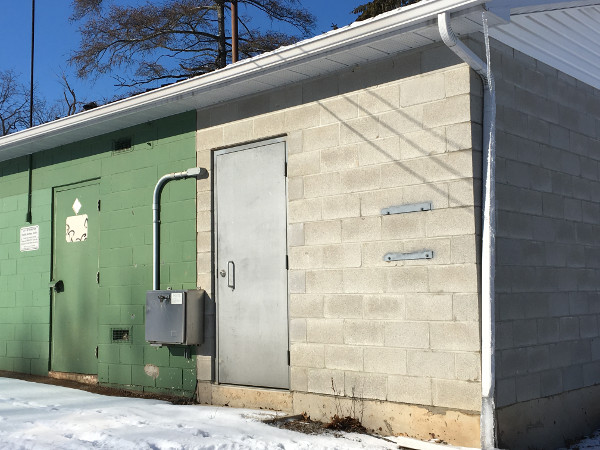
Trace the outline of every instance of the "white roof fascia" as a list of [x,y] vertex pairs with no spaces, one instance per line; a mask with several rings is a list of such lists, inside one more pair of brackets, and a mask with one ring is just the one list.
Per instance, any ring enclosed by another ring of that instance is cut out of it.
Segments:
[[600,4],[600,0],[582,0],[558,2],[550,2],[547,0],[493,0],[488,3],[489,11],[497,15],[507,22],[511,21],[509,17],[519,14],[544,11],[549,11],[558,9],[571,8]]
[[[202,103],[202,94],[228,93],[234,83],[238,88],[237,96],[248,95],[288,84],[294,81],[285,78],[276,85],[261,83],[261,75],[264,79],[275,71],[289,71],[323,61],[330,55],[360,46],[364,47],[379,40],[411,31],[417,27],[432,24],[441,12],[463,12],[483,4],[486,0],[425,0],[416,4],[385,13],[371,19],[353,24],[280,49],[232,64],[220,70],[141,94],[9,135],[0,138],[0,161],[6,160],[63,145],[160,118],[210,105]],[[353,64],[365,62],[359,56]],[[219,103],[213,100],[212,104]]]

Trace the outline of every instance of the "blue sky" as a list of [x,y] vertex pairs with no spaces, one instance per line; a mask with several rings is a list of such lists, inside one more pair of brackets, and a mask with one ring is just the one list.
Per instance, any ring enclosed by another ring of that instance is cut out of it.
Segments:
[[[34,75],[39,95],[46,98],[49,104],[62,97],[62,88],[59,81],[62,70],[66,73],[79,98],[91,101],[125,92],[115,89],[113,78],[106,76],[94,82],[77,79],[67,61],[71,52],[77,48],[79,37],[77,29],[80,24],[70,22],[71,0],[36,0],[35,65]],[[20,75],[23,83],[29,85],[31,17],[31,0],[3,2],[0,18],[0,70],[14,69]],[[353,8],[369,0],[302,0],[302,5],[318,17],[315,34],[330,31],[332,22],[342,27],[352,22],[356,16],[349,13]]]

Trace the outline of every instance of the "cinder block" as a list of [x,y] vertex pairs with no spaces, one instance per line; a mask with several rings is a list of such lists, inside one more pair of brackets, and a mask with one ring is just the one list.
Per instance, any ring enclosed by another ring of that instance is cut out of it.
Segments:
[[538,398],[540,398],[541,394],[541,385],[540,374],[531,374],[523,376],[516,378],[516,394],[518,402],[522,402]]
[[308,369],[304,367],[290,367],[290,390],[294,391],[298,391],[305,392],[308,390]]
[[[357,400],[354,401],[360,402],[363,399],[372,399],[385,400],[387,395],[387,376],[368,373],[346,372],[345,375],[345,395]],[[360,410],[361,407],[359,403],[356,410]]]
[[423,267],[413,266],[400,266],[387,269],[387,277],[386,292],[396,292],[403,293],[412,292],[428,292],[428,272],[429,268],[422,266]]
[[364,167],[341,172],[340,179],[341,186],[340,187],[342,192],[355,192],[375,190],[379,188],[381,183],[381,171],[379,166],[371,166],[369,167]]
[[480,348],[479,323],[467,322],[463,323],[459,322],[439,322],[441,323],[433,322],[430,325],[431,341],[431,349],[438,350],[471,351],[478,351]]
[[290,319],[289,324],[290,322],[289,330],[290,342],[306,342],[307,338],[307,319]]
[[400,85],[396,83],[366,89],[358,93],[359,111],[359,115],[376,115],[388,111],[397,109],[400,105],[399,101],[400,97]]
[[406,350],[397,348],[377,347],[366,347],[364,350],[364,370],[367,372],[371,372],[380,374],[401,375],[405,375],[407,372],[407,359]]
[[479,216],[474,207],[462,207],[458,208],[435,209],[426,213],[426,218],[427,236],[431,237],[473,234],[479,230],[478,221]]
[[479,411],[481,408],[481,384],[478,382],[470,382],[455,380],[432,379],[432,389],[433,405],[443,407],[453,408],[470,411]]
[[470,121],[471,117],[471,95],[460,95],[451,97],[431,103],[428,103],[423,106],[423,122],[425,126],[433,128],[445,125]]
[[292,269],[318,269],[323,267],[323,246],[303,246],[301,247],[293,247],[289,249],[289,267]]
[[478,151],[482,151],[482,127],[478,124],[471,122],[464,122],[446,126],[446,147],[448,152],[472,149]]
[[341,124],[340,133],[340,145],[346,145],[360,142],[373,140],[379,137],[380,133],[379,134],[380,126],[377,117],[367,116],[368,117],[363,117],[346,121]]
[[284,133],[286,131],[285,126],[285,117],[283,112],[275,112],[275,113],[259,115],[254,118],[254,134],[257,138],[273,136]]
[[304,236],[304,223],[294,223],[292,224],[288,224],[288,236],[287,234],[288,245],[290,248],[293,247],[300,246],[304,245],[305,241]]
[[436,378],[455,379],[455,354],[448,352],[436,352],[416,350],[409,350],[407,353],[407,375],[431,378],[436,377]]
[[337,370],[330,370],[326,369],[322,370],[316,369],[308,369],[308,392],[321,393],[331,395],[343,395],[343,390],[345,385],[344,380],[344,372]]
[[529,319],[527,320],[517,320],[513,322],[513,333],[514,345],[519,347],[524,346],[533,345],[537,343],[537,319]]
[[288,200],[290,201],[299,200],[304,198],[304,179],[301,177],[294,177],[288,179]]
[[288,219],[289,223],[294,223],[312,221],[321,220],[322,216],[322,199],[319,198],[291,201],[288,203]]
[[291,177],[306,175],[318,174],[320,171],[320,151],[305,151],[301,153],[296,153],[288,155],[288,176]]
[[559,340],[571,340],[579,338],[579,317],[560,317],[559,320]]
[[412,377],[397,375],[388,376],[388,393],[387,400],[391,401],[411,404],[432,405],[432,400],[431,379],[420,377]]
[[481,206],[482,194],[481,180],[469,178],[450,182],[448,186],[449,192],[449,206],[452,208],[466,206]]
[[447,97],[463,94],[467,94],[471,92],[471,82],[470,72],[466,66],[462,66],[452,70],[448,70],[443,73],[445,84],[445,93]]
[[453,316],[452,307],[453,302],[451,294],[436,295],[434,294],[408,294],[405,296],[406,306],[406,319],[414,321],[431,321],[440,320],[451,321]]
[[321,106],[320,111],[320,121],[322,125],[327,124],[341,122],[357,118],[359,113],[358,98],[358,94],[345,94],[340,96],[334,97],[320,102]]
[[339,123],[333,123],[333,124],[307,129],[303,133],[303,147],[305,152],[307,152],[335,147],[339,146],[340,134],[340,127]]
[[306,271],[306,289],[307,293],[322,293],[335,294],[344,292],[343,287],[346,285],[343,276],[344,271],[340,270],[320,270],[316,271]]
[[288,270],[288,289],[291,294],[298,294],[306,292],[306,275],[304,270]]
[[480,237],[473,235],[469,236],[453,236],[451,239],[451,257],[450,262],[454,264],[475,263],[480,263],[481,247],[481,242]]
[[481,357],[480,353],[456,353],[455,358],[456,378],[465,381],[479,381],[481,378]]
[[314,343],[340,344],[344,343],[344,335],[345,329],[344,324],[344,320],[340,319],[307,319],[307,342]]
[[292,294],[290,297],[290,317],[294,318],[313,317],[323,317],[323,295],[297,294]]
[[304,227],[305,241],[306,245],[330,244],[335,243],[341,243],[341,221],[337,220],[332,220],[330,221],[305,223]]
[[361,318],[363,315],[363,295],[326,295],[324,298],[324,317],[329,318]]
[[381,190],[370,192],[365,192],[360,194],[361,212],[361,216],[376,216],[380,217],[382,209],[392,206],[403,204],[403,198],[404,192],[402,188],[397,188],[395,189]]
[[329,173],[312,175],[304,177],[303,181],[304,187],[304,195],[306,198],[321,197],[340,194],[342,192],[342,186],[340,182],[340,174],[336,172],[337,173]]
[[350,145],[348,146],[323,149],[321,152],[321,168],[322,172],[330,172],[350,169],[358,166],[359,156],[359,145]]
[[496,388],[496,403],[497,407],[507,406],[516,403],[516,389],[515,378],[497,379]]
[[343,344],[371,346],[375,345],[382,346],[384,343],[384,330],[379,321],[362,320],[352,319],[345,319],[343,326]]
[[311,343],[290,343],[290,362],[292,367],[299,367],[322,368],[324,367],[324,345]]
[[360,198],[358,194],[351,195],[347,194],[345,195],[335,196],[323,198],[322,208],[323,218],[324,220],[343,218],[356,217],[360,216]]
[[357,267],[361,267],[361,246],[357,243],[349,243],[351,244],[333,245],[328,245],[323,247],[323,265],[327,268],[336,268]]
[[385,275],[382,269],[357,268],[343,269],[343,293],[350,293],[366,294],[375,293],[380,293],[384,292],[385,286]]
[[427,201],[431,202],[434,209],[443,209],[449,207],[448,198],[449,192],[447,183],[439,182],[437,183],[429,183],[410,186],[406,186],[402,189],[403,195],[403,200],[404,204],[417,203]]
[[232,145],[241,143],[249,141],[253,139],[254,135],[254,120],[242,120],[223,125],[223,131],[224,145]]
[[563,392],[562,371],[559,369],[555,369],[547,371],[540,374],[540,380],[541,384],[540,393],[542,397],[545,397],[562,393]]
[[401,137],[395,136],[363,142],[357,144],[358,150],[359,166],[366,166],[391,162],[401,160],[402,156],[400,145],[400,141]]
[[478,321],[480,316],[479,311],[479,294],[471,294],[455,293],[453,296],[453,320],[459,322],[463,322]]
[[426,232],[426,217],[429,212],[417,212],[413,213],[388,215],[381,217],[381,235],[384,240],[420,238],[425,236]]
[[385,345],[390,347],[413,348],[429,348],[430,344],[430,337],[429,324],[421,322],[387,322],[384,324],[385,330]]
[[439,100],[445,98],[445,76],[443,72],[434,72],[436,73],[414,77],[402,82],[400,90],[400,105],[403,107]]
[[461,264],[463,265],[433,266],[428,268],[429,282],[429,290],[432,292],[442,292],[473,293],[478,291],[478,284],[479,272],[476,264]]
[[209,356],[197,355],[196,360],[197,375],[197,379],[203,381],[212,381],[214,372],[214,361],[213,357]]
[[325,368],[331,369],[362,371],[363,369],[363,349],[360,347],[356,347],[345,345],[325,345]]
[[414,131],[420,130],[425,126],[424,118],[423,105],[416,105],[414,106],[410,106],[380,114],[379,116],[380,125],[378,137],[384,138],[386,137],[397,136]]
[[594,315],[587,315],[579,317],[580,325],[579,323],[580,335],[583,338],[594,338],[599,335],[597,317]]
[[405,318],[405,300],[403,295],[384,295],[370,295],[364,296],[364,318],[369,319],[396,320],[401,320]]
[[225,145],[224,136],[224,128],[220,126],[218,127],[209,128],[203,129],[199,129],[196,134],[196,148],[198,152],[214,148],[220,147]]
[[381,237],[381,217],[359,217],[343,219],[342,222],[342,242],[361,242],[373,240],[379,240]]
[[320,113],[321,107],[317,104],[308,104],[310,105],[305,105],[294,108],[286,109],[284,113],[284,125],[286,130],[305,130],[314,127],[319,126],[320,120]]
[[404,134],[400,136],[400,150],[403,160],[423,157],[445,153],[447,149],[446,143],[447,143],[445,127],[436,128],[416,131]]

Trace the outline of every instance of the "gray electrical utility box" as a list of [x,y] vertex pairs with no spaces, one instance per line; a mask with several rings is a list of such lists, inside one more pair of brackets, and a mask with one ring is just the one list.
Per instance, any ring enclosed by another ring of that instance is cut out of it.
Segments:
[[147,292],[146,300],[145,335],[147,341],[153,344],[170,345],[197,345],[203,343],[204,305],[205,290],[154,290]]

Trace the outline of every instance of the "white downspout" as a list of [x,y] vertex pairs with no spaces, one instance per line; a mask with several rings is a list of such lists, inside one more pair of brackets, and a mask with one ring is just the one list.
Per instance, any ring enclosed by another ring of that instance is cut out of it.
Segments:
[[494,297],[496,213],[495,208],[495,120],[496,110],[494,77],[491,72],[487,20],[483,12],[483,22],[486,45],[487,64],[458,39],[450,27],[450,14],[446,12],[438,15],[438,26],[442,39],[447,46],[481,76],[483,87],[483,212],[481,275],[482,302],[481,311],[481,377],[482,399],[480,425],[481,431],[481,449],[494,449],[496,445],[495,390],[495,336]]

